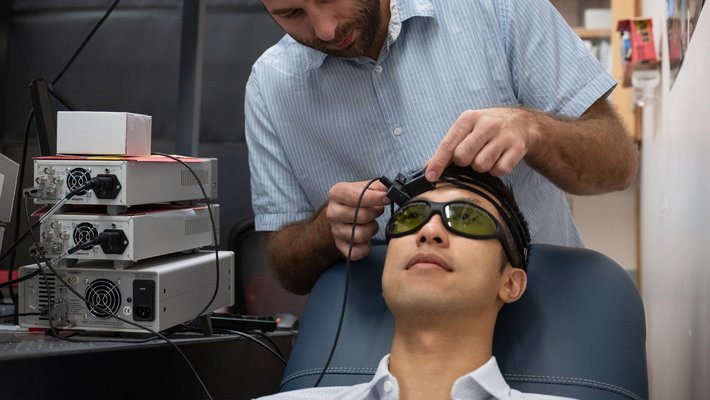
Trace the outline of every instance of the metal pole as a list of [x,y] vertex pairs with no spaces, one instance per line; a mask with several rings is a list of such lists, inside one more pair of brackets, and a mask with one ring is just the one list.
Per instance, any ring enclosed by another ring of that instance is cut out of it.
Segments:
[[201,101],[202,79],[205,6],[205,0],[183,0],[181,41],[180,50],[177,127],[176,150],[177,154],[194,156],[198,156]]

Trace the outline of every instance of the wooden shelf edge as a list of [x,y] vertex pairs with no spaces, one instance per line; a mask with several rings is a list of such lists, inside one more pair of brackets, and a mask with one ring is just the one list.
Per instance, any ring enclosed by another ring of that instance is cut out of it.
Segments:
[[589,29],[581,27],[574,27],[573,30],[578,36],[584,40],[590,40],[599,39],[597,40],[606,39],[610,39],[611,35],[611,29]]

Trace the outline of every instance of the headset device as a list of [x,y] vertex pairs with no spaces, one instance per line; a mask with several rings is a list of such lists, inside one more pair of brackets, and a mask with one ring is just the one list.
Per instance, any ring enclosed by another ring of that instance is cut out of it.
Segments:
[[[462,236],[477,239],[499,238],[512,265],[523,269],[527,262],[527,249],[530,238],[527,226],[517,208],[507,201],[508,196],[504,195],[499,189],[489,183],[491,179],[487,174],[479,173],[468,167],[448,166],[438,180],[450,183],[462,189],[475,193],[490,202],[497,210],[503,219],[504,227],[487,211],[471,203],[463,202],[438,203],[427,201],[410,201],[415,197],[435,188],[435,184],[426,180],[424,168],[408,175],[400,173],[392,181],[383,176],[379,179],[387,188],[386,196],[401,209],[392,212],[393,217],[387,225],[386,232],[388,239],[407,235],[417,230],[427,222],[433,213],[439,213],[446,228],[450,231]],[[505,228],[509,231],[512,238],[512,244],[505,234]]]

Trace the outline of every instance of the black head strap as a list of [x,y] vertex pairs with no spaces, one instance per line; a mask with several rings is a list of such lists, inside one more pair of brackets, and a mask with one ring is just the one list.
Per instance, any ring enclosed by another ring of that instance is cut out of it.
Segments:
[[[484,181],[476,179],[463,172],[457,172],[456,168],[447,168],[439,179],[463,189],[475,193],[490,202],[497,210],[504,220],[505,224],[513,239],[516,252],[523,258],[510,261],[523,269],[527,262],[527,245],[530,241],[529,232],[522,218],[508,202],[506,196]],[[420,170],[408,176],[399,173],[393,182],[386,178],[380,178],[381,182],[388,188],[387,197],[400,207],[413,198],[425,192],[434,190],[435,185],[425,179],[425,170]],[[483,189],[497,197],[496,200],[488,194],[469,185],[474,185]]]

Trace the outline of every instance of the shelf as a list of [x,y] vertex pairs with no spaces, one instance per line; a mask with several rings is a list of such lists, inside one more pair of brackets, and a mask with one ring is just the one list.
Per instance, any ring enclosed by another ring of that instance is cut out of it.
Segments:
[[609,40],[611,36],[611,29],[589,29],[581,27],[572,28],[580,38],[584,40],[602,40],[604,39]]
[[[640,8],[640,0],[550,0],[582,40],[597,42],[609,40],[611,49],[611,74],[617,82],[624,82],[624,73],[620,59],[621,37],[615,30],[619,20],[628,19],[637,16]],[[611,100],[630,131],[631,136],[636,140],[640,141],[640,121],[638,110],[635,110],[632,101],[632,89],[618,85],[611,95]],[[584,19],[584,11],[590,8],[609,8],[611,12],[611,26],[607,29],[587,29],[582,27]]]

